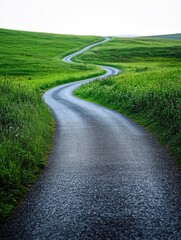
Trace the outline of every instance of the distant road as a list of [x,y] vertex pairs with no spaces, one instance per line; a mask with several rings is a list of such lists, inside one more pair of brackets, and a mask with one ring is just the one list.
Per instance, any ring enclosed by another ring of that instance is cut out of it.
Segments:
[[[135,123],[120,114],[97,105],[79,99],[72,95],[73,91],[82,84],[95,78],[84,81],[62,85],[49,90],[44,94],[44,100],[53,111],[56,122],[56,131],[53,148],[46,168],[40,179],[30,192],[24,203],[18,208],[14,217],[6,226],[5,232],[1,235],[2,239],[48,239],[52,240],[67,239],[92,239],[110,239],[114,240],[131,239],[181,239],[181,174],[164,150],[159,146],[156,140]],[[102,67],[107,71],[101,78],[118,74],[119,70],[109,67]],[[63,59],[67,62],[72,62],[71,57],[81,53],[89,48],[88,47]],[[109,40],[105,39],[102,43]]]
[[95,47],[96,46],[104,43],[110,40],[110,39],[109,37],[105,37],[105,39],[103,41],[89,45],[90,46],[87,46],[84,48],[78,51],[67,56],[63,58],[63,62],[64,61],[68,63],[73,63],[72,58],[83,53],[84,52],[90,49],[91,48]]

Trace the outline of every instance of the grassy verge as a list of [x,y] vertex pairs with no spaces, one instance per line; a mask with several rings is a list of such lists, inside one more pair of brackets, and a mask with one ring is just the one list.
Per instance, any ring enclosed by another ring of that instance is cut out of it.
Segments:
[[0,81],[0,111],[1,121],[0,130],[1,134],[0,141],[0,186],[0,212],[1,220],[7,218],[12,211],[14,207],[22,196],[27,190],[29,186],[35,182],[37,175],[45,164],[46,158],[46,154],[51,145],[51,143],[53,132],[53,121],[50,113],[45,104],[41,101],[40,94],[37,92],[13,83],[6,81]]
[[48,150],[50,150],[54,128],[54,124],[51,113],[42,101],[42,93],[44,90],[62,83],[80,80],[84,78],[99,75],[103,71],[93,66],[85,64],[71,65],[62,62],[61,58],[91,43],[102,40],[102,38],[96,37],[86,37],[38,33],[25,32],[0,29],[0,43],[1,47],[0,56],[0,224],[9,217],[14,208],[22,197],[27,191],[30,185],[34,183],[37,179],[38,175],[46,162]]
[[115,66],[123,70],[121,74],[106,80],[93,82],[83,86],[74,93],[79,97],[96,102],[114,109],[127,115],[153,132],[158,138],[162,144],[166,147],[178,164],[181,164],[181,107],[181,41],[142,38],[130,39],[115,39],[103,45],[93,49],[76,58],[79,61],[88,61],[99,64]]

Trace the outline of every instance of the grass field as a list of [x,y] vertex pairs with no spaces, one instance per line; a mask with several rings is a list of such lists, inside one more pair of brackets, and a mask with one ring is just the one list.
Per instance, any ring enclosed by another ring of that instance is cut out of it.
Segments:
[[84,37],[68,35],[61,35],[41,33],[36,33],[16,31],[1,29],[0,32],[0,44],[1,48],[0,53],[0,78],[7,78],[13,81],[21,82],[27,86],[28,84],[31,88],[44,89],[69,81],[79,80],[87,76],[91,75],[93,76],[100,73],[100,69],[92,66],[83,64],[75,65],[69,65],[61,61],[62,58],[70,53],[74,52],[93,42],[101,40],[101,37],[96,37],[86,36]]
[[125,114],[144,126],[156,135],[160,141],[168,150],[178,164],[181,164],[181,77],[181,41],[159,39],[155,38],[141,38],[129,39],[113,38],[111,41],[97,47],[81,55],[76,57],[77,62],[86,61],[98,64],[114,66],[123,70],[120,75],[101,81],[96,81],[83,86],[74,93],[78,96],[93,101],[116,110]]
[[54,122],[50,112],[41,99],[44,90],[62,83],[79,80],[101,74],[103,72],[99,68],[85,64],[70,65],[62,62],[61,58],[91,43],[102,40],[102,37],[61,35],[38,33],[25,32],[0,29],[0,125],[0,217],[1,223],[10,215],[22,196],[27,190],[31,184],[35,182],[39,173],[45,164],[48,152],[51,148],[54,126]]

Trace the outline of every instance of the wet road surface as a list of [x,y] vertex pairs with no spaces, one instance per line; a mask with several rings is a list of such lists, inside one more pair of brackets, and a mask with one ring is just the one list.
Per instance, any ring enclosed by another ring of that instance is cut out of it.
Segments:
[[[56,132],[54,142],[54,146],[47,165],[40,179],[30,192],[24,202],[17,210],[13,218],[6,226],[4,232],[0,235],[2,239],[110,239],[181,239],[181,173],[163,149],[158,144],[156,140],[136,124],[118,113],[88,102],[78,99],[72,95],[72,91],[78,87],[82,82],[61,85],[46,92],[43,98],[53,111],[56,121]],[[118,74],[118,70],[105,66],[106,73],[104,77],[114,74]]]

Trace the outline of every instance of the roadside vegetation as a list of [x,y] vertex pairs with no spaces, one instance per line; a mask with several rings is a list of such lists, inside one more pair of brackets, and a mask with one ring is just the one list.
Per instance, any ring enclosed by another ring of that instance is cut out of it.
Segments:
[[144,126],[158,137],[159,141],[164,145],[178,164],[181,164],[181,41],[152,38],[140,38],[130,39],[112,38],[111,41],[90,50],[81,55],[76,57],[76,61],[82,62],[86,61],[98,64],[114,66],[122,70],[122,73],[117,76],[101,81],[95,81],[81,87],[74,93],[80,97],[106,106],[123,113]]
[[42,93],[49,88],[63,83],[80,80],[89,77],[102,74],[102,70],[96,67],[85,64],[67,64],[62,62],[61,58],[84,47],[94,42],[102,40],[101,37],[61,35],[40,33],[25,32],[0,29],[0,44],[1,48],[0,53],[0,224],[9,217],[14,208],[28,189],[36,180],[41,170],[46,163],[48,151],[50,150],[53,138],[54,122],[51,113],[42,100]]

